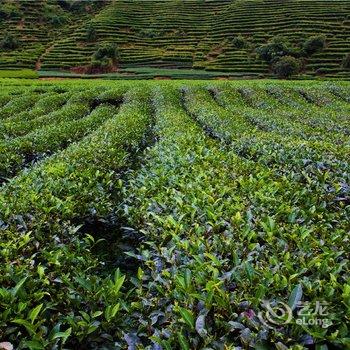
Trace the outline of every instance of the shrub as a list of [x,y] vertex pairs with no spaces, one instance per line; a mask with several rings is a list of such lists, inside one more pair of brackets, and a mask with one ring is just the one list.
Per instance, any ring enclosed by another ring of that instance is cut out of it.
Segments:
[[95,59],[94,57],[91,61],[91,67],[96,68],[105,68],[109,66],[110,64],[110,60],[108,58],[104,57],[100,59]]
[[70,10],[71,5],[65,0],[57,0],[57,5],[59,6],[66,11]]
[[233,38],[232,43],[234,47],[239,49],[243,48],[247,46],[247,43],[244,37],[239,35],[239,36]]
[[94,54],[93,57],[93,61],[102,61],[108,59],[106,60],[111,60],[114,65],[115,63],[118,58],[118,53],[117,48],[114,44],[110,43],[104,43],[99,46],[97,50]]
[[0,19],[3,18],[13,18],[20,17],[22,14],[18,7],[18,5],[14,3],[5,3],[1,5],[0,6]]
[[297,59],[291,56],[285,56],[280,58],[274,63],[273,68],[273,72],[280,78],[288,78],[295,74],[297,74],[300,70],[300,61]]
[[10,33],[5,33],[3,40],[0,43],[0,47],[5,50],[12,50],[16,49],[19,45],[18,40]]
[[45,5],[43,9],[43,17],[45,21],[56,27],[60,26],[66,23],[67,21],[67,16],[60,7],[51,5]]
[[62,16],[54,15],[49,19],[49,21],[52,25],[56,27],[59,26],[63,25],[66,21],[66,18]]
[[322,51],[325,47],[326,43],[326,37],[323,35],[316,35],[318,36],[313,36],[308,39],[304,42],[303,49],[305,55],[309,56],[317,52],[318,52]]
[[93,24],[90,24],[87,29],[86,32],[86,41],[91,42],[93,42],[97,40],[97,33],[95,27],[94,28]]
[[260,46],[257,50],[257,51],[259,58],[267,62],[272,63],[280,57],[286,56],[291,54],[292,49],[290,46],[289,42],[284,38],[280,36],[275,36],[271,41],[264,45]]
[[345,55],[342,62],[342,67],[346,69],[350,69],[350,53],[349,53]]
[[329,69],[325,68],[319,68],[315,70],[315,74],[318,75],[323,75],[329,73]]
[[96,7],[103,6],[104,2],[105,1],[86,0],[74,0],[76,1],[71,1],[69,2],[70,8],[69,6],[69,11],[71,11],[79,13],[83,13],[90,12],[92,7]]
[[96,51],[91,58],[91,62],[87,70],[88,73],[105,73],[116,70],[116,66],[118,58],[119,57],[117,48],[114,44],[110,43],[103,43],[98,47]]
[[102,8],[105,4],[109,2],[109,0],[97,0],[99,1],[93,0],[55,0],[55,1],[59,7],[65,11],[77,14],[83,14],[90,13],[94,10],[96,10]]

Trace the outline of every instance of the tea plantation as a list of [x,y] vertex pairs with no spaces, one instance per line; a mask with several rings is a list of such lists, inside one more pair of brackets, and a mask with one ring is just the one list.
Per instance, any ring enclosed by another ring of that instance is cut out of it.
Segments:
[[[296,72],[302,77],[326,77],[350,79],[350,2],[346,0],[264,0],[170,0],[164,1],[146,0],[85,1],[59,0],[17,1],[3,0],[0,4],[0,69],[35,68],[42,71],[44,75],[56,75],[63,70],[78,73],[89,71],[118,71],[129,77],[147,77],[160,76],[177,77],[176,69],[191,77],[200,71],[201,78],[208,77],[208,73],[215,73],[219,76],[252,77],[273,76],[278,69],[274,66],[281,55],[291,56],[297,60]],[[111,65],[101,67],[101,49],[106,45],[113,45],[117,52]],[[261,53],[268,45],[269,55]]]
[[0,348],[31,349],[276,349],[346,349],[350,347],[349,326],[350,292],[349,273],[350,192],[350,84],[346,82],[214,81],[51,81],[0,79]]

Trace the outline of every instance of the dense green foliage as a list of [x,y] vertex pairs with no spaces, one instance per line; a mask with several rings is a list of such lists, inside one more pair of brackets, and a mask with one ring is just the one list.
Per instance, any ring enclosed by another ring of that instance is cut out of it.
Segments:
[[91,65],[92,68],[100,68],[100,72],[104,73],[102,72],[105,70],[109,71],[113,71],[117,63],[118,56],[118,52],[117,48],[114,44],[108,43],[103,43],[98,47],[92,58]]
[[350,69],[350,53],[346,55],[345,55],[343,59],[343,62],[342,63],[344,68],[346,69]]
[[291,54],[293,49],[292,48],[290,44],[284,37],[280,36],[276,36],[271,39],[268,43],[261,46],[257,48],[257,53],[259,54],[259,58],[267,62],[268,63],[273,63],[280,58]]
[[283,36],[291,46],[282,48],[286,55],[307,57],[301,72],[302,77],[310,77],[318,75],[339,78],[349,78],[349,70],[342,65],[343,56],[350,52],[350,47],[348,35],[350,28],[349,14],[350,4],[348,0],[287,0],[208,0],[204,1],[192,0],[181,1],[177,0],[160,1],[156,0],[75,1],[61,0],[16,1],[4,0],[0,4],[0,30],[0,42],[6,29],[18,40],[18,49],[0,52],[0,68],[40,68],[44,70],[71,70],[80,73],[91,64],[91,58],[102,43],[110,43],[118,47],[119,56],[118,69],[132,69],[126,75],[138,76],[137,68],[178,69],[199,69],[211,72],[231,73],[235,76],[263,77],[272,75],[272,71],[267,63],[259,57],[258,49],[263,46],[270,45],[276,36]]
[[[29,82],[25,80],[0,80],[0,262],[0,340],[12,343],[18,349],[225,349],[333,349],[349,348],[350,287],[349,283],[350,175],[349,83],[338,83],[251,81],[223,82],[113,82],[103,81]],[[264,318],[266,301],[273,307],[285,302],[293,312],[288,320],[276,313],[272,322]],[[313,310],[320,304],[327,305],[327,312],[320,315]],[[309,307],[310,312],[300,317],[301,302]]]
[[[284,37],[279,35],[274,37],[266,44],[260,46],[256,50],[260,58],[270,64],[272,68],[272,72],[276,74],[280,78],[286,78],[296,74],[306,65],[311,56],[318,52],[320,52],[325,48],[326,42],[326,38],[324,35],[312,36],[307,39],[302,45],[294,46]],[[322,69],[316,72],[320,73]]]
[[12,70],[0,70],[0,78],[21,78],[34,79],[38,77],[39,76],[37,72],[33,70],[27,69],[16,69]]
[[304,52],[308,55],[311,55],[317,52],[321,51],[325,48],[326,42],[326,37],[323,35],[319,35],[317,36],[313,36],[306,40],[303,47]]
[[295,58],[291,56],[286,55],[278,59],[273,65],[273,70],[276,75],[280,78],[287,78],[298,73],[300,69],[300,62]]
[[91,24],[87,27],[86,34],[86,41],[91,42],[92,42],[96,41],[97,37],[97,33],[95,27]]
[[17,48],[19,44],[18,45],[18,41],[12,34],[5,32],[4,36],[0,43],[0,48],[4,50],[13,50]]
[[106,2],[103,0],[98,1],[88,0],[37,0],[33,1],[9,0],[2,0],[0,3],[0,40],[2,48],[0,46],[0,69],[25,68],[40,68],[41,62],[41,56],[52,46],[54,41],[57,41],[70,34],[76,29],[81,27],[103,8]]
[[245,38],[242,36],[238,36],[236,37],[232,40],[232,42],[233,46],[238,49],[241,49],[245,47],[247,43],[246,42]]

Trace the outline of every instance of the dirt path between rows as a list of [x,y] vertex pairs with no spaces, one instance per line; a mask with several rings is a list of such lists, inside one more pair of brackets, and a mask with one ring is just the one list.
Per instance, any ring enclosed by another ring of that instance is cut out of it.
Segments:
[[41,61],[44,55],[48,53],[49,53],[49,52],[54,46],[54,44],[51,44],[50,46],[45,49],[45,50],[39,57],[35,64],[35,70],[39,70],[41,67]]

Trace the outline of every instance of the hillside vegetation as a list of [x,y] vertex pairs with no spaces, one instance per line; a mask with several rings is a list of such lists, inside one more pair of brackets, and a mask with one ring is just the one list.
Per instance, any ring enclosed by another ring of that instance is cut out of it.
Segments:
[[[76,72],[98,71],[104,63],[110,71],[127,70],[129,74],[140,67],[194,69],[231,73],[237,76],[262,76],[280,72],[282,65],[276,66],[281,56],[290,56],[297,61],[296,71],[290,74],[300,73],[306,76],[318,76],[350,78],[350,59],[345,60],[350,51],[350,2],[345,0],[326,1],[322,0],[232,0],[217,0],[121,1],[90,2],[59,0],[43,0],[32,2],[3,0],[0,5],[1,29],[0,38],[2,42],[7,34],[10,48],[2,48],[0,54],[0,68],[35,68],[45,70],[72,70]],[[101,51],[108,43],[115,51],[112,58]],[[262,55],[263,46],[269,45],[270,55]],[[313,39],[322,40],[321,44],[314,45]],[[11,40],[18,42],[11,46]]]
[[77,28],[82,26],[87,21],[104,5],[103,1],[95,2],[90,0],[86,1],[70,1],[48,0],[24,1],[0,0],[0,68],[35,68],[40,62],[40,57],[50,46],[57,39],[67,36]]

